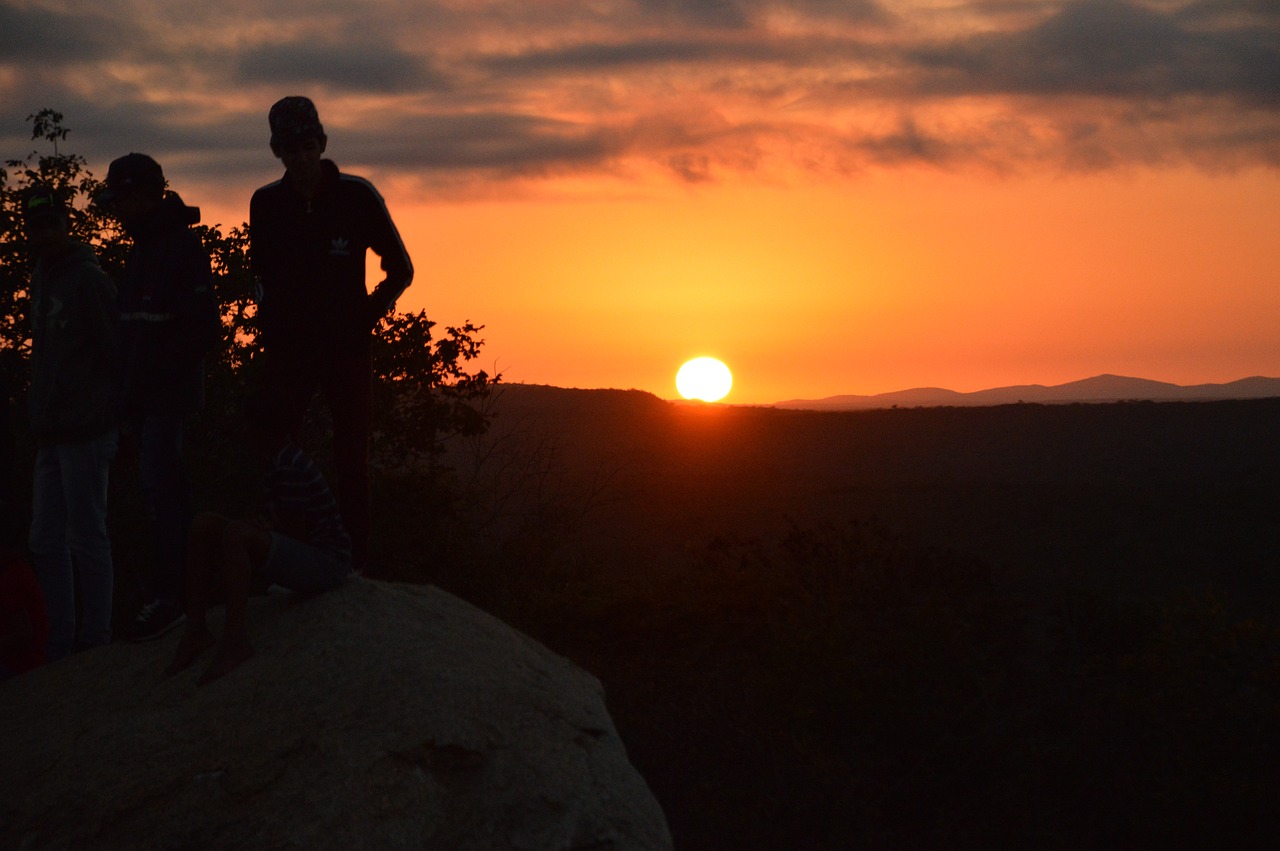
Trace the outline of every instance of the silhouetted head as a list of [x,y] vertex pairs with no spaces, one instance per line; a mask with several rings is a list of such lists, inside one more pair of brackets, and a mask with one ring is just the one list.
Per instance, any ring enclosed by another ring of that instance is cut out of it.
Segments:
[[325,135],[314,103],[307,97],[294,95],[281,98],[272,106],[269,115],[269,124],[271,131],[270,145],[274,149],[304,141],[324,139]]
[[310,99],[302,96],[289,96],[281,99],[272,106],[269,115],[271,134],[270,144],[273,154],[281,160],[290,176],[298,186],[314,187],[321,175],[320,163],[327,146],[327,138],[321,125],[315,105]]
[[106,182],[106,188],[95,197],[94,202],[127,221],[150,213],[159,206],[164,196],[166,181],[160,165],[150,156],[139,153],[130,153],[115,160],[110,164]]
[[42,185],[30,187],[22,196],[23,224],[30,250],[37,257],[65,250],[69,244],[69,230],[68,209],[62,197],[50,187]]

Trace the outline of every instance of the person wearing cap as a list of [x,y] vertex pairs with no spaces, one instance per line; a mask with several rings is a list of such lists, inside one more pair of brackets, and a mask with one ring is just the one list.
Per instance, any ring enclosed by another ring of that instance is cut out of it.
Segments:
[[115,287],[90,247],[70,238],[67,206],[53,191],[40,186],[23,195],[23,220],[28,249],[35,260],[30,281],[31,377],[28,401],[31,431],[37,442],[29,539],[32,561],[43,591],[49,619],[48,659],[57,660],[77,649],[110,643],[113,596],[113,561],[106,523],[109,467],[118,445],[113,390],[118,313]]
[[[368,463],[372,399],[371,334],[413,279],[413,266],[381,195],[368,180],[342,172],[324,156],[328,141],[313,103],[305,97],[289,96],[273,104],[268,117],[271,151],[284,163],[284,177],[255,191],[250,208],[250,263],[259,283],[258,305],[268,394],[281,408],[286,431],[295,438],[309,404],[318,391],[324,396],[333,420],[334,461],[339,504],[343,520],[352,539],[353,563],[359,572],[367,565],[371,521]],[[379,256],[385,278],[370,292],[366,283],[366,256],[369,249]]]
[[178,194],[168,189],[160,164],[146,154],[130,153],[111,162],[104,190],[96,196],[95,203],[118,218],[133,243],[119,285],[120,327],[120,358],[119,407],[122,455],[136,456],[138,480],[151,525],[150,560],[141,577],[143,603],[134,621],[120,630],[125,641],[142,641],[157,638],[184,619],[185,547],[192,514],[191,497],[182,456],[185,423],[203,404],[204,356],[221,342],[221,324],[212,282],[209,254],[192,226],[200,221],[199,209],[186,205]]

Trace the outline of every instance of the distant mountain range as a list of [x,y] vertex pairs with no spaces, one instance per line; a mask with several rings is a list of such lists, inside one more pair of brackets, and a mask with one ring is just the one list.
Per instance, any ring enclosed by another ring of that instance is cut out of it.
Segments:
[[1138,378],[1106,374],[1054,386],[1033,384],[1004,387],[965,393],[939,388],[919,388],[873,395],[841,395],[812,400],[796,399],[775,403],[774,407],[815,410],[852,410],[899,407],[988,406],[1020,403],[1056,404],[1131,401],[1199,401],[1280,397],[1280,378],[1251,377],[1223,384],[1205,384],[1186,386]]

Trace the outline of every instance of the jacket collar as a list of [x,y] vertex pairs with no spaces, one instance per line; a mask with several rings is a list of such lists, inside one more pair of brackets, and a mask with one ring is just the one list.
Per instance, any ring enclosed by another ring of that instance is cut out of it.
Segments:
[[[339,175],[339,169],[332,160],[324,159],[320,161],[321,178],[313,199],[324,195],[336,181]],[[281,184],[286,187],[296,195],[300,195],[294,188],[292,180],[287,170],[281,180]]]

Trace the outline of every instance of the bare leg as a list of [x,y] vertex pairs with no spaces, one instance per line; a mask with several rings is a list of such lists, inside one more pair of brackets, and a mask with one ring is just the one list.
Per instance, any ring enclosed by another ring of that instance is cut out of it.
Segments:
[[209,682],[229,672],[254,654],[248,639],[246,613],[254,569],[265,564],[270,551],[270,533],[246,523],[234,522],[225,527],[221,538],[220,555],[226,603],[226,621],[223,635],[210,666],[199,679],[200,685]]
[[211,513],[202,513],[193,520],[187,550],[187,567],[186,624],[173,660],[166,669],[164,675],[171,676],[188,667],[207,649],[214,644],[215,640],[207,625],[206,615],[216,570],[221,556],[221,541],[225,530],[231,523],[227,518]]

